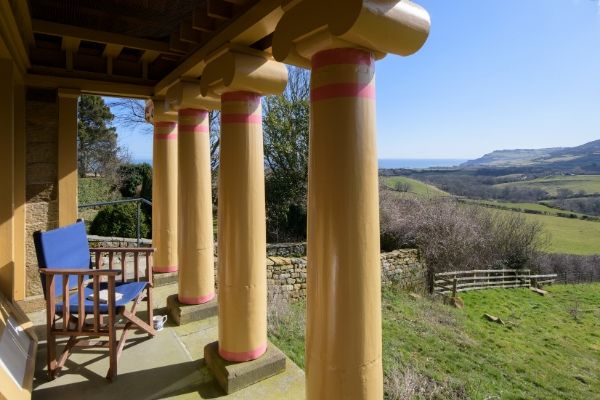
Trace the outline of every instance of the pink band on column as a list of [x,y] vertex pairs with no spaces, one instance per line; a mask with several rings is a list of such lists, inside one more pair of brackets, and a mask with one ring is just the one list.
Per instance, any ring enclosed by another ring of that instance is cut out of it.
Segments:
[[166,273],[177,272],[178,270],[178,266],[163,266],[159,267],[157,266],[153,266],[153,272],[160,273]]
[[228,361],[237,362],[241,362],[250,361],[258,358],[265,353],[267,348],[267,344],[264,345],[254,350],[246,352],[231,352],[224,350],[219,346],[219,350],[218,351],[220,356],[224,359]]
[[156,133],[155,136],[156,139],[161,140],[172,140],[177,139],[177,133],[173,133],[165,134]]
[[336,49],[324,50],[315,54],[311,60],[312,71],[317,69],[331,65],[349,64],[354,65],[361,65],[370,66],[374,63],[373,56],[370,52],[362,50],[350,48],[338,48]]
[[194,297],[182,296],[178,293],[178,301],[183,304],[191,304],[189,305],[207,303],[215,298],[215,293],[214,293],[204,296]]
[[178,111],[178,114],[184,116],[190,116],[205,117],[208,113],[208,111],[200,109],[182,109]]
[[209,128],[207,124],[201,124],[195,125],[191,124],[189,125],[185,124],[187,125],[179,125],[179,129],[178,127],[179,132],[184,133],[204,133],[209,131]]

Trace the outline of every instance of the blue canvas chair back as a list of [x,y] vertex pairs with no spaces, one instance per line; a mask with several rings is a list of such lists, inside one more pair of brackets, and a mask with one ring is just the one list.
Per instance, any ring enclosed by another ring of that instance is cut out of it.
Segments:
[[[45,232],[38,231],[34,233],[34,240],[39,268],[58,269],[89,269],[91,265],[91,260],[85,225],[84,221],[80,220],[74,224]],[[55,292],[55,296],[62,296],[62,277],[58,275],[54,278]],[[70,276],[68,286],[69,290],[77,286],[77,276]],[[46,284],[44,275],[40,274],[45,298],[47,295]],[[88,279],[87,275],[84,279]]]

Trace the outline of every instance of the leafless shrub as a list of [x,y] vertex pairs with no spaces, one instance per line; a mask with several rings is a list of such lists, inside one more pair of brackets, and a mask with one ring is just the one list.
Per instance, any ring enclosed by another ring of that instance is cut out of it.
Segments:
[[406,247],[415,247],[419,248],[431,274],[444,271],[492,268],[519,268],[528,267],[538,252],[546,242],[541,225],[529,222],[519,214],[497,212],[473,205],[463,204],[451,198],[436,198],[430,199],[414,198],[400,198],[387,190],[382,190],[380,194],[381,229],[382,249],[387,250]]
[[567,308],[567,311],[571,317],[572,317],[575,322],[579,322],[580,311],[580,305],[579,301],[575,301],[572,305]]
[[270,292],[268,296],[267,315],[267,326],[269,334],[276,335],[280,334],[282,329],[292,332],[304,332],[306,321],[305,313],[299,302],[292,304],[288,298],[282,294]]
[[586,256],[563,254],[539,254],[535,260],[533,269],[538,273],[545,274],[557,273],[557,282],[566,283],[586,283],[600,281],[600,256]]
[[433,400],[433,399],[458,400],[467,399],[466,392],[462,389],[453,388],[446,382],[440,383],[418,372],[409,365],[403,368],[397,367],[387,372],[384,377],[384,386],[386,398],[390,400],[410,400],[414,399]]

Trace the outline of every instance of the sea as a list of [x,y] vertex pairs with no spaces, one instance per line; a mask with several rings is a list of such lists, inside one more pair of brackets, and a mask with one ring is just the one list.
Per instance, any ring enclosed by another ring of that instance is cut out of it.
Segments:
[[[410,169],[422,169],[438,167],[441,168],[446,168],[455,167],[469,160],[467,159],[406,159],[379,159],[378,164],[380,169],[393,169],[397,168]],[[138,164],[143,163],[148,163],[152,165],[152,159],[134,159],[133,162]]]
[[469,160],[467,159],[406,159],[379,159],[378,164],[380,169],[392,169],[396,168],[413,169],[422,169],[438,167],[445,168],[455,167]]

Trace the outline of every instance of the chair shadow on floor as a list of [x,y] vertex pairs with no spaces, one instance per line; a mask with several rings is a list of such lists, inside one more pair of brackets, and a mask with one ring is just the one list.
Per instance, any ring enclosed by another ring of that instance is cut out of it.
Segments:
[[[48,399],[77,400],[84,398],[88,400],[123,399],[138,400],[136,399],[152,400],[175,396],[196,393],[203,399],[211,399],[221,397],[225,395],[221,388],[217,385],[205,364],[203,359],[145,369],[141,359],[139,371],[122,372],[114,382],[110,383],[102,373],[98,373],[89,368],[93,364],[108,358],[108,354],[100,349],[93,349],[77,350],[74,354],[85,353],[87,357],[85,361],[79,362],[68,359],[60,375],[53,382],[49,378],[44,364],[46,349],[46,343],[40,343],[36,363],[37,367],[34,379],[32,400]],[[138,340],[145,341],[145,337]],[[133,342],[137,339],[129,339]]]

